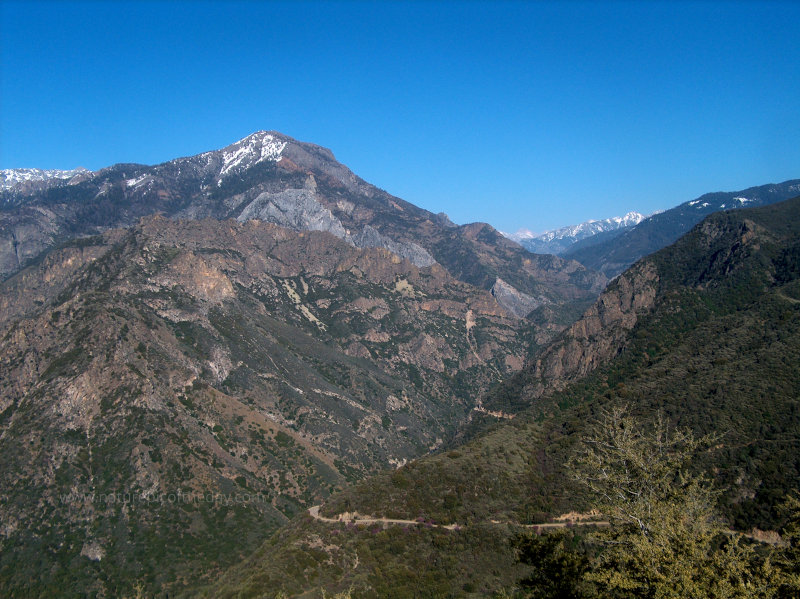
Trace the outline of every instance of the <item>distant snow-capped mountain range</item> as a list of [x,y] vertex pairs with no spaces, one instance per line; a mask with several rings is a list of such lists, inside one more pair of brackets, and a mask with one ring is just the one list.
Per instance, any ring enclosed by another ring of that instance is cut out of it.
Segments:
[[561,254],[578,241],[603,233],[622,230],[637,225],[647,217],[637,212],[631,211],[624,215],[600,220],[590,220],[576,225],[568,226],[538,234],[534,233],[527,229],[521,229],[511,234],[504,233],[505,236],[517,242],[530,251],[536,253]]
[[57,179],[68,181],[79,175],[87,175],[92,172],[84,168],[78,168],[70,170],[50,170],[35,168],[19,168],[15,169],[6,169],[0,170],[0,190],[5,191],[18,189],[28,184],[34,184]]

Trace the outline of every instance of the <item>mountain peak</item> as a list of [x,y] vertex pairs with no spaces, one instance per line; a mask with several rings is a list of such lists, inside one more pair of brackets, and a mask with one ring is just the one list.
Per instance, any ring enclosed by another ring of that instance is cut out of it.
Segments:
[[243,144],[256,145],[261,145],[275,141],[282,142],[288,142],[295,141],[290,137],[274,130],[258,130],[235,142],[231,146]]
[[516,234],[506,235],[511,239],[518,242],[531,251],[537,253],[551,253],[558,254],[564,251],[574,243],[583,239],[602,233],[627,228],[636,225],[646,217],[636,211],[630,211],[621,217],[613,217],[601,220],[590,219],[580,224],[564,227],[539,234],[535,234],[526,229],[520,229]]
[[282,153],[288,144],[288,138],[274,132],[258,131],[220,150],[203,154],[204,158],[213,154],[221,154],[222,162],[220,166],[219,177],[222,178],[233,172],[242,171],[264,161],[279,162],[282,158]]

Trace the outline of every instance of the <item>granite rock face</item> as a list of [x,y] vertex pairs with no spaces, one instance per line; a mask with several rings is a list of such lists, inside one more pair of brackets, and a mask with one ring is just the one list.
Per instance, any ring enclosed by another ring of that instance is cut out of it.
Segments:
[[504,281],[500,278],[498,278],[490,291],[498,302],[514,314],[520,318],[524,318],[532,311],[547,301],[546,299],[538,299],[519,291]]
[[22,206],[7,212],[0,212],[0,277],[16,271],[54,245],[63,227],[62,220],[53,211],[43,206]]
[[365,225],[360,232],[348,238],[355,246],[360,248],[377,247],[382,247],[407,260],[413,264],[420,267],[432,266],[436,261],[429,252],[419,245],[413,242],[396,242],[389,238],[382,235],[370,225]]
[[237,218],[241,222],[248,220],[257,219],[283,226],[298,231],[326,231],[340,238],[345,238],[347,233],[341,222],[330,211],[317,201],[312,190],[304,189],[288,189],[281,192],[274,193],[264,192],[245,207]]

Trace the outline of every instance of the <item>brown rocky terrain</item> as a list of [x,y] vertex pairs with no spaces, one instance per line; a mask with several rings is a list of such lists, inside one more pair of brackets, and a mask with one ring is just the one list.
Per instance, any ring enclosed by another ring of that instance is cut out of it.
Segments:
[[5,499],[0,514],[0,591],[24,596],[71,592],[105,596],[130,595],[138,583],[148,590],[176,588],[199,571],[208,577],[245,555],[288,518],[321,501],[344,484],[441,448],[474,413],[493,414],[482,405],[480,395],[521,368],[532,345],[545,343],[596,297],[606,280],[575,262],[531,254],[484,224],[460,226],[371,186],[335,160],[331,151],[272,132],[258,132],[226,148],[153,166],[122,164],[67,179],[54,178],[0,191],[0,376],[0,493]]
[[[114,595],[120,572],[133,567],[145,578],[167,585],[197,566],[229,563],[297,511],[319,502],[346,480],[404,462],[438,447],[470,413],[480,392],[521,366],[526,350],[526,326],[487,292],[453,278],[438,263],[421,269],[384,248],[357,249],[327,232],[297,232],[258,221],[175,220],[152,216],[129,230],[115,230],[57,249],[0,286],[1,449],[5,460],[0,485],[7,500],[0,512],[3,577],[27,592],[42,592],[73,579],[102,595]],[[39,554],[51,573],[26,588],[26,559]],[[174,554],[174,567],[165,570],[158,562],[167,551]]]
[[537,399],[547,392],[563,388],[569,383],[589,373],[607,363],[622,351],[628,335],[637,323],[641,315],[649,312],[655,301],[659,276],[653,263],[643,262],[633,267],[615,279],[581,318],[565,330],[554,344],[535,357],[527,367],[530,377],[523,390],[524,396],[531,400]]

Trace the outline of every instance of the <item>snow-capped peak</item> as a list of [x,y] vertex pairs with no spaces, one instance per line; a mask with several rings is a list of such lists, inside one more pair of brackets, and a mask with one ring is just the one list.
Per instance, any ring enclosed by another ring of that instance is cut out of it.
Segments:
[[260,131],[250,135],[226,148],[222,152],[223,163],[219,175],[223,177],[235,170],[242,168],[248,168],[265,160],[278,162],[282,159],[281,155],[288,142],[279,139],[273,134],[264,131]]
[[631,211],[622,216],[613,217],[601,220],[589,220],[577,225],[569,226],[539,234],[534,234],[526,229],[521,229],[516,233],[505,236],[520,243],[529,250],[540,253],[559,253],[565,250],[570,245],[575,242],[597,234],[637,225],[646,217],[642,214]]
[[646,217],[639,213],[634,211],[630,211],[621,217],[614,217],[608,220],[618,223],[620,227],[625,227],[634,226],[640,223]]
[[580,224],[564,227],[539,234],[535,234],[527,229],[521,229],[516,233],[506,236],[516,241],[527,239],[535,239],[545,241],[560,239],[571,238],[575,241],[598,233],[636,225],[646,217],[638,212],[631,211],[622,216],[613,217],[601,220],[590,219]]
[[525,239],[532,239],[537,237],[538,235],[532,231],[524,228],[520,228],[517,232],[508,234],[510,233],[501,232],[502,235],[508,238],[518,242]]
[[54,179],[67,180],[79,175],[92,173],[87,169],[80,167],[72,170],[49,170],[33,168],[4,169],[0,171],[0,190],[4,191],[17,189],[23,186],[27,183],[41,182]]

